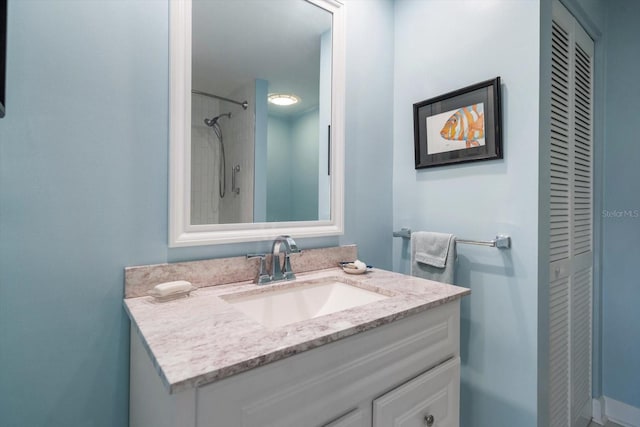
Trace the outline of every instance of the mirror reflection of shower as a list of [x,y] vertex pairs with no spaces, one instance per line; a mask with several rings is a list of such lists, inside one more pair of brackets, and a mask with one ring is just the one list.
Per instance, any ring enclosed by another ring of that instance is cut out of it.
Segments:
[[214,93],[193,90],[191,102],[191,189],[190,218],[192,224],[226,224],[253,221],[253,207],[254,155],[254,134],[252,130],[255,114],[252,107],[255,102],[255,88],[253,83],[248,83],[233,90]]
[[204,123],[209,127],[212,128],[219,142],[220,146],[221,155],[219,161],[219,175],[218,173],[219,181],[219,194],[220,198],[224,198],[226,191],[226,163],[224,142],[222,129],[219,123],[218,124],[219,119],[225,116],[231,119],[233,113],[229,112],[230,113],[224,113],[210,119],[204,119]]

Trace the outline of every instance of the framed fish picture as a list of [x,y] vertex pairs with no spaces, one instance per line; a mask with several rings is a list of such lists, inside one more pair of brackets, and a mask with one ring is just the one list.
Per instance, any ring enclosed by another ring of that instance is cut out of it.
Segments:
[[413,105],[414,119],[415,168],[417,169],[475,161],[502,158],[502,134],[500,76],[496,78],[457,90]]

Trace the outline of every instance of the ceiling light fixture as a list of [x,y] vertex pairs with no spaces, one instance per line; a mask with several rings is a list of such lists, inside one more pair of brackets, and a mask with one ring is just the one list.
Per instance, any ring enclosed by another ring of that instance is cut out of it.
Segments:
[[268,101],[273,104],[280,106],[287,106],[295,104],[301,100],[297,96],[293,95],[285,94],[268,94]]

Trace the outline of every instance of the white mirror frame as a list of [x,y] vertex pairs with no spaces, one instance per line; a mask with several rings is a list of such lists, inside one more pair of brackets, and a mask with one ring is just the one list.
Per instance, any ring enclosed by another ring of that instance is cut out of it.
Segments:
[[191,0],[171,0],[169,4],[169,46],[170,80],[169,106],[170,120],[169,133],[170,137],[169,182],[169,247],[179,247],[269,240],[279,235],[288,234],[298,238],[328,236],[343,234],[344,224],[344,129],[345,63],[344,6],[341,0],[304,0],[332,13],[332,81],[331,104],[331,220],[290,222],[190,225],[191,163],[191,63],[192,5]]

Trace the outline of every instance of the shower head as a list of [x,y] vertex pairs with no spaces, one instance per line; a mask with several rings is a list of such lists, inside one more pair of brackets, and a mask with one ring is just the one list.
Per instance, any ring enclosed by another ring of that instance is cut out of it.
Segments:
[[231,118],[232,114],[231,112],[227,113],[224,113],[214,117],[210,119],[204,119],[204,122],[207,126],[212,127],[216,124],[221,117],[226,116],[229,118]]

